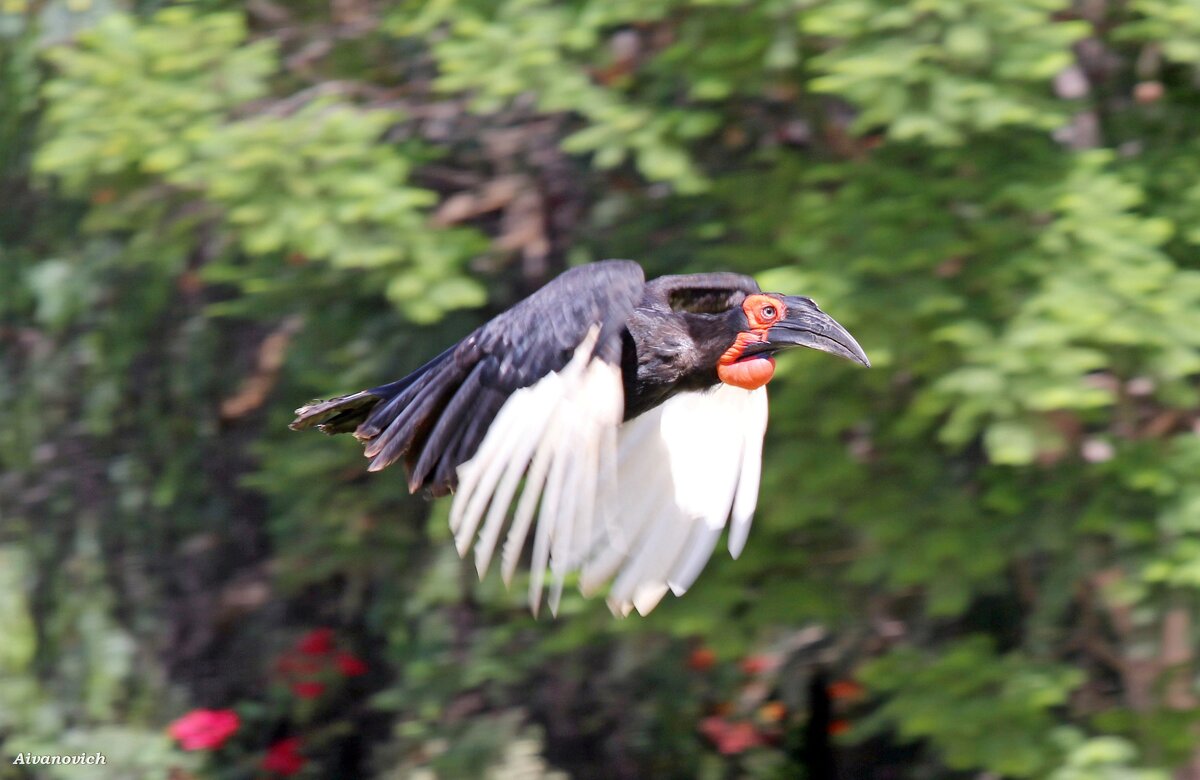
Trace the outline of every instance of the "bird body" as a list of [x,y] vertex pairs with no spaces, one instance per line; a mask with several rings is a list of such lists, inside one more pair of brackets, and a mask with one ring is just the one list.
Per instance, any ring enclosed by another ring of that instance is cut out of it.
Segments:
[[756,502],[767,413],[766,385],[774,373],[773,354],[784,347],[807,346],[870,365],[858,343],[809,299],[762,292],[750,277],[726,273],[667,276],[647,282],[638,264],[614,259],[569,270],[403,379],[386,385],[301,407],[292,428],[355,433],[376,472],[403,458],[411,491],[455,492],[450,523],[460,555],[473,545],[480,577],[485,573],[499,545],[503,579],[510,582],[532,532],[530,603],[536,614],[550,575],[549,607],[556,612],[566,575],[575,572],[586,595],[611,582],[608,601],[616,614],[648,613],[670,589],[679,595],[694,583],[728,522],[730,551],[736,558],[744,546]]

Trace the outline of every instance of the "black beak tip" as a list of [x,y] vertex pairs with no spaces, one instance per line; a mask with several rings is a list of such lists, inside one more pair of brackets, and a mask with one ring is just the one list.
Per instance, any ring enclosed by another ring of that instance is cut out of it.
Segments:
[[855,338],[838,322],[815,306],[809,298],[787,298],[789,317],[772,327],[768,334],[769,342],[767,346],[776,348],[805,347],[829,353],[870,368],[872,363]]
[[839,339],[836,345],[818,346],[817,348],[831,353],[866,368],[870,368],[872,365],[864,350],[854,341],[850,340],[850,344],[844,341]]
[[866,353],[858,343],[850,334],[843,329],[842,332],[846,338],[838,340],[843,342],[841,346],[845,349],[847,359],[859,364],[866,368],[870,368],[872,364]]

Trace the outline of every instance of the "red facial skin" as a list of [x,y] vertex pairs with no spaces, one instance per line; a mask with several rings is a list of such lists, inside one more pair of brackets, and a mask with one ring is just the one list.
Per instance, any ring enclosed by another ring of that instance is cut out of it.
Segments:
[[740,360],[748,344],[767,341],[767,330],[786,315],[785,306],[782,301],[767,295],[755,294],[747,297],[742,305],[749,326],[748,330],[740,332],[732,345],[722,356],[718,362],[717,373],[720,380],[727,384],[749,390],[757,389],[767,384],[773,376],[775,367],[774,359],[766,356]]

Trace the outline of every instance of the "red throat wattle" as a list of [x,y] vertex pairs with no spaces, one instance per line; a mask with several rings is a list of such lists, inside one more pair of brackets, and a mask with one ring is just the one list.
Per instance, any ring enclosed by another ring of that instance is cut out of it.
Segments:
[[717,372],[719,379],[726,384],[749,390],[757,389],[767,384],[773,376],[775,368],[774,358],[764,356],[747,360],[728,363],[723,362],[718,365]]
[[755,390],[767,384],[772,377],[775,369],[775,363],[773,358],[766,356],[742,359],[745,348],[750,344],[766,340],[765,329],[758,331],[743,331],[739,333],[734,343],[719,359],[717,369],[717,376],[723,383],[749,390]]
[[784,316],[784,303],[770,296],[761,294],[748,296],[742,305],[750,329],[739,333],[733,344],[720,358],[717,369],[718,378],[726,384],[749,390],[755,390],[767,384],[773,376],[775,368],[774,359],[766,355],[743,359],[744,351],[749,344],[766,341],[768,328]]

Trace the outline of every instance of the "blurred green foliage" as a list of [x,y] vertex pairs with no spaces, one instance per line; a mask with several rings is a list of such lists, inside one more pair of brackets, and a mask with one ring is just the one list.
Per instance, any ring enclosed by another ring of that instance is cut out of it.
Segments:
[[[1200,284],[1199,7],[1193,2],[874,0],[517,0],[409,3],[7,1],[0,9],[0,443],[0,778],[42,777],[8,764],[15,752],[106,752],[110,777],[252,777],[269,744],[291,733],[303,737],[307,776],[821,777],[813,748],[827,729],[807,687],[823,673],[866,686],[857,700],[835,699],[837,756],[855,777],[1163,778],[1196,762],[1200,475]],[[635,257],[653,274],[718,269],[755,273],[767,288],[814,296],[857,335],[876,364],[868,373],[810,354],[780,360],[757,524],[740,561],[716,557],[687,598],[666,601],[650,618],[615,621],[598,601],[565,597],[558,621],[536,622],[494,576],[478,583],[449,547],[444,505],[406,496],[399,474],[366,475],[355,442],[291,434],[285,426],[298,403],[396,379],[568,265],[605,257]],[[336,626],[370,665],[359,693],[292,702],[271,669],[297,636],[316,625]],[[162,727],[194,707],[236,708],[244,720],[236,759],[181,753]]]

